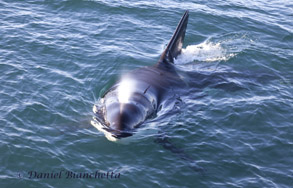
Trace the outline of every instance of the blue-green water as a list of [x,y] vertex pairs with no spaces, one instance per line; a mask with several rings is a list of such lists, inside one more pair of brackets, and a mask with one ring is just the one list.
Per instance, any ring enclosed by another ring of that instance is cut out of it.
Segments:
[[[0,149],[1,155],[0,178],[0,187],[200,187],[293,187],[293,97],[293,2],[288,0],[278,1],[241,1],[237,0],[223,1],[101,1],[97,0],[47,1],[6,1],[0,0],[0,118],[1,128]],[[156,131],[142,133],[129,144],[121,144],[108,141],[105,136],[91,125],[93,105],[123,72],[144,66],[153,65],[168,42],[180,18],[186,9],[190,10],[189,22],[185,40],[185,49],[176,62],[176,66],[180,69],[188,86],[184,91],[177,94],[180,99],[171,108],[167,114],[159,115],[146,123],[145,127]],[[205,169],[205,174],[198,173],[189,168],[189,162],[180,158],[154,141],[159,132],[163,132],[175,146],[182,148],[201,167]],[[79,173],[115,173],[120,178],[67,178],[68,171]],[[61,177],[41,178],[40,173],[61,173]],[[35,171],[39,178],[35,177]]]

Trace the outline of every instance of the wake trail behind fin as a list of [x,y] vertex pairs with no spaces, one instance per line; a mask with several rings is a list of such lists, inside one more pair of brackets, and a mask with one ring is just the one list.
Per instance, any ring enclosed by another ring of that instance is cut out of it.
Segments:
[[159,63],[163,62],[166,63],[174,63],[174,58],[176,58],[181,52],[184,40],[186,30],[188,21],[189,13],[189,12],[187,9],[182,17],[172,37],[165,50],[162,54],[160,58]]

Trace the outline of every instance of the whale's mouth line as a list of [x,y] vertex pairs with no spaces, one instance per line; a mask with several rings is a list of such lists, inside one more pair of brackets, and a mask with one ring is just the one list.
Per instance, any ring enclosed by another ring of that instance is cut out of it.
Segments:
[[98,117],[97,117],[95,113],[95,116],[94,116],[91,124],[99,130],[105,134],[109,134],[113,137],[117,139],[128,137],[133,135],[135,132],[134,130],[130,131],[126,130],[121,131],[121,130],[112,129],[102,120]]

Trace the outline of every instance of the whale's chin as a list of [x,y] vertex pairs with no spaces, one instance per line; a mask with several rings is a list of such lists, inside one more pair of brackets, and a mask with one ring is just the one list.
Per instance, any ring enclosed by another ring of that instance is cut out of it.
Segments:
[[104,133],[105,137],[110,141],[117,142],[122,140],[126,141],[125,140],[133,135],[132,133],[124,132],[114,133],[116,132],[110,132],[107,130],[106,130],[104,125],[103,125],[98,121],[96,121],[95,119],[91,121],[91,124],[101,132]]

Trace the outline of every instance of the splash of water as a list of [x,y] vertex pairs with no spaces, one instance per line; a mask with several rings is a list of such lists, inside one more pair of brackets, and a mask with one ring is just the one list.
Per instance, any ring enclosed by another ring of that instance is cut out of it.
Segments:
[[190,45],[188,46],[184,49],[182,49],[182,52],[175,61],[176,64],[184,64],[196,61],[203,61],[207,62],[220,61],[224,60],[225,61],[234,56],[236,54],[230,53],[225,49],[222,47],[220,42],[216,43],[206,41],[202,43],[197,45]]

